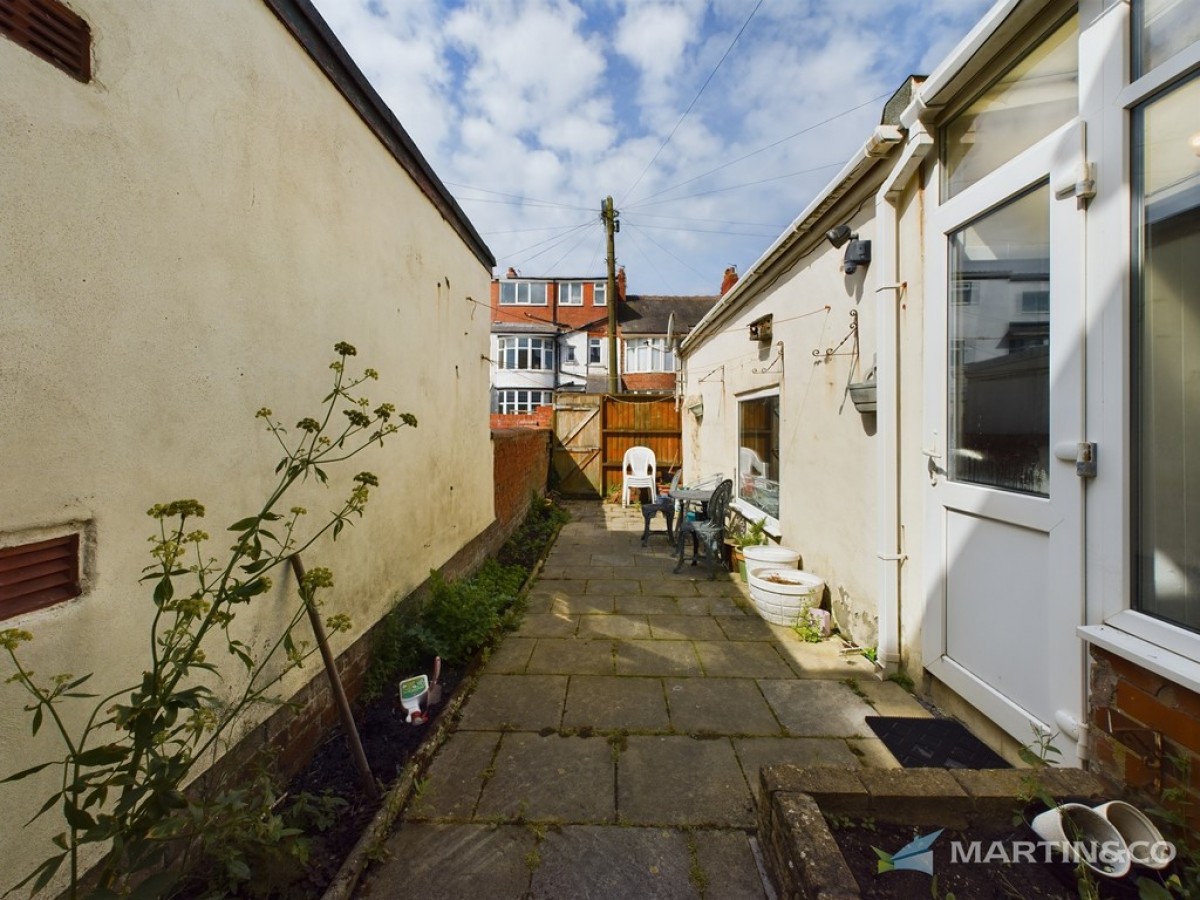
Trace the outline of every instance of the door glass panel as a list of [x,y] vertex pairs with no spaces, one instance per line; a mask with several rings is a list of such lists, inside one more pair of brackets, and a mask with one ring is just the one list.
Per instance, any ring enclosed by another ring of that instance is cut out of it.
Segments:
[[1200,39],[1200,0],[1134,0],[1134,78],[1140,77],[1176,53]]
[[1140,220],[1140,246],[1134,249],[1141,262],[1136,288],[1134,424],[1136,463],[1135,537],[1135,603],[1143,611],[1192,629],[1200,629],[1200,294],[1196,289],[1200,282],[1200,78],[1196,78],[1134,111],[1135,200]]
[[949,286],[949,430],[947,470],[949,479],[1042,496],[1048,494],[1049,422],[1050,258],[1048,185],[1041,185],[950,235]]
[[943,198],[948,199],[976,182],[1077,115],[1078,75],[1077,16],[1073,16],[1030,52],[946,126],[944,135]]

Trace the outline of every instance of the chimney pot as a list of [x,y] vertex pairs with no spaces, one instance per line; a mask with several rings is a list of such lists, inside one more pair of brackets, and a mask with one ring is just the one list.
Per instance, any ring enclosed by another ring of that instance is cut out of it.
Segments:
[[722,296],[730,290],[736,283],[739,277],[737,273],[735,265],[730,265],[725,270],[720,292]]

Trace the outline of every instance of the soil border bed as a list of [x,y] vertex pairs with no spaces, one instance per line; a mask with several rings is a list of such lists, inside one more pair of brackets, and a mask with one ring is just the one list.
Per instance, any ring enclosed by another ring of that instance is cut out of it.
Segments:
[[[781,899],[808,898],[815,900],[848,900],[860,897],[859,886],[844,858],[824,816],[870,817],[879,822],[924,827],[966,828],[1008,820],[1027,770],[1013,769],[968,770],[922,769],[853,769],[775,765],[760,769],[761,797],[758,806],[758,828],[767,868]],[[1048,768],[1038,774],[1042,786],[1054,797],[1068,796],[1098,802],[1112,794],[1097,777],[1076,768]]]

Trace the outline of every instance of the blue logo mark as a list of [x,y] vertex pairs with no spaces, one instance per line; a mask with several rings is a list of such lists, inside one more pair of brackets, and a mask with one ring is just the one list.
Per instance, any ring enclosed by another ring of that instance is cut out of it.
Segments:
[[933,876],[933,858],[932,845],[942,833],[943,828],[925,836],[919,836],[896,852],[891,854],[876,847],[871,847],[879,858],[876,872],[881,873],[897,870],[909,870],[921,872]]

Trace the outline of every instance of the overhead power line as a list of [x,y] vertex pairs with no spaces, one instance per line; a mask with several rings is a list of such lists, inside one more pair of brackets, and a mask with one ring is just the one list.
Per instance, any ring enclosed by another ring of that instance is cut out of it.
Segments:
[[759,0],[745,21],[692,100],[666,138],[634,182],[625,192],[619,205],[623,205],[624,199],[628,197],[640,182],[669,143],[724,62],[760,8],[764,0]]
[[631,209],[647,201],[706,177],[773,148],[831,122],[850,114],[890,96],[889,92],[872,98],[866,101],[806,127],[798,131],[714,168],[677,184],[659,191],[631,204]]
[[777,176],[746,183],[704,191],[679,197],[643,203],[633,208],[638,209],[646,207],[673,203],[717,193],[727,192],[799,176],[833,168],[839,168],[845,164],[842,162],[838,162]]

